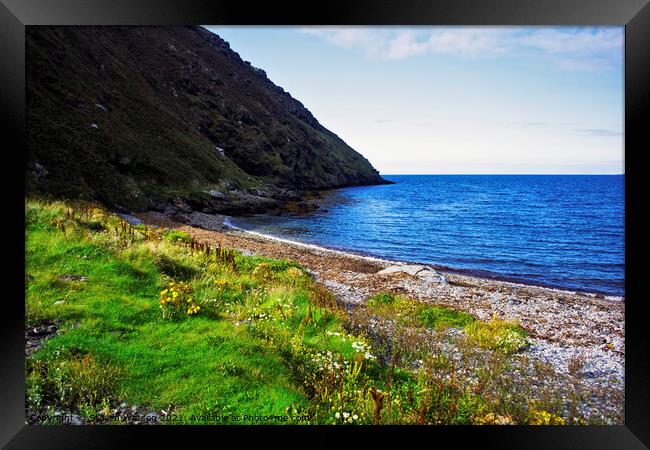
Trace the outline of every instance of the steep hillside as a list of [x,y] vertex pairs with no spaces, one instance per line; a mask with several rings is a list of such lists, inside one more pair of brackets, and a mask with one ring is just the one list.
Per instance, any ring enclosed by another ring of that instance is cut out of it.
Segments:
[[156,207],[179,198],[194,208],[210,212],[240,212],[272,209],[286,201],[299,199],[301,191],[386,183],[368,161],[333,133],[322,126],[302,104],[268,79],[264,71],[241,59],[223,39],[200,27],[56,27],[28,26],[26,33],[27,136],[28,140],[26,183],[28,192],[49,193],[59,197],[95,199],[113,207],[136,209]]

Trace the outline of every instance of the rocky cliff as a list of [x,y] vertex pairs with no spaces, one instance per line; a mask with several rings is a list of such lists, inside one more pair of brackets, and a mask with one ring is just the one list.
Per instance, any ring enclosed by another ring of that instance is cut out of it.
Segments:
[[264,71],[243,60],[223,39],[201,27],[27,26],[26,31],[27,158],[26,185],[28,193],[47,193],[57,197],[94,199],[116,208],[145,209],[175,202],[201,211],[232,213],[273,209],[288,201],[301,199],[302,192],[348,186],[386,183],[368,161],[320,123],[300,102],[269,80]]

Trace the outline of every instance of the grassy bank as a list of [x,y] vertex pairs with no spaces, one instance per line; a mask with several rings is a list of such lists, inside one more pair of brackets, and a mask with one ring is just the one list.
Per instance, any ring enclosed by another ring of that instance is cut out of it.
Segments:
[[[56,423],[59,412],[78,414],[87,422],[121,423],[115,412],[126,406],[140,412],[151,412],[171,423],[223,423],[223,416],[231,417],[228,423],[397,424],[552,424],[585,423],[577,407],[585,394],[558,390],[546,366],[527,362],[520,354],[528,343],[525,331],[515,323],[494,320],[480,321],[470,315],[387,293],[373,297],[351,313],[341,308],[330,293],[295,262],[243,255],[236,251],[195,241],[185,234],[174,230],[129,225],[120,218],[92,205],[26,201],[26,327],[55,323],[59,330],[26,360],[26,409],[36,423]],[[268,416],[289,417],[287,421]]]

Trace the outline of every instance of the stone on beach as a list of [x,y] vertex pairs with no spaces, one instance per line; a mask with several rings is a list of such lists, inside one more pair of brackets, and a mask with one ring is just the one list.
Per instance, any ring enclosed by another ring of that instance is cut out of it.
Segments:
[[444,283],[448,282],[447,278],[431,268],[423,265],[393,265],[395,266],[390,266],[378,272],[379,275],[390,275],[398,273],[405,273],[419,278],[427,282]]

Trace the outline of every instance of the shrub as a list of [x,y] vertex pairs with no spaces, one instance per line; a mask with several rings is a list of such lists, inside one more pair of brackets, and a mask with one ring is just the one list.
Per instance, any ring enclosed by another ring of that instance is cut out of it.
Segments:
[[112,393],[112,386],[119,377],[119,371],[116,369],[104,364],[100,365],[91,354],[86,354],[85,356],[61,362],[57,367],[61,369],[55,378],[60,397],[63,402],[72,405],[82,403],[86,403],[90,405],[94,405]]
[[468,324],[465,328],[469,342],[483,348],[501,351],[508,354],[518,351],[525,347],[529,344],[525,331],[516,322],[502,320],[495,317],[488,322],[476,321]]
[[238,273],[243,274],[253,274],[257,268],[258,275],[262,271],[269,273],[275,281],[276,276],[281,274],[290,275],[285,272],[293,267],[300,270],[300,266],[296,262],[283,259],[275,259],[259,256],[250,256],[238,255],[235,259],[235,265]]
[[268,263],[259,263],[255,268],[252,273],[253,278],[262,281],[269,281],[273,278],[273,274],[271,269]]
[[290,285],[296,287],[303,286],[307,286],[311,285],[312,281],[310,275],[302,270],[298,267],[289,267],[284,271],[278,274],[277,280],[281,283]]
[[187,315],[189,316],[197,314],[201,310],[200,306],[195,303],[192,296],[193,290],[189,285],[183,282],[171,282],[165,289],[160,292],[160,308],[164,319],[172,320],[176,320]]
[[473,316],[464,312],[452,310],[444,307],[436,306],[422,308],[419,314],[418,318],[421,323],[432,328],[452,327],[457,328],[463,327],[475,321]]

